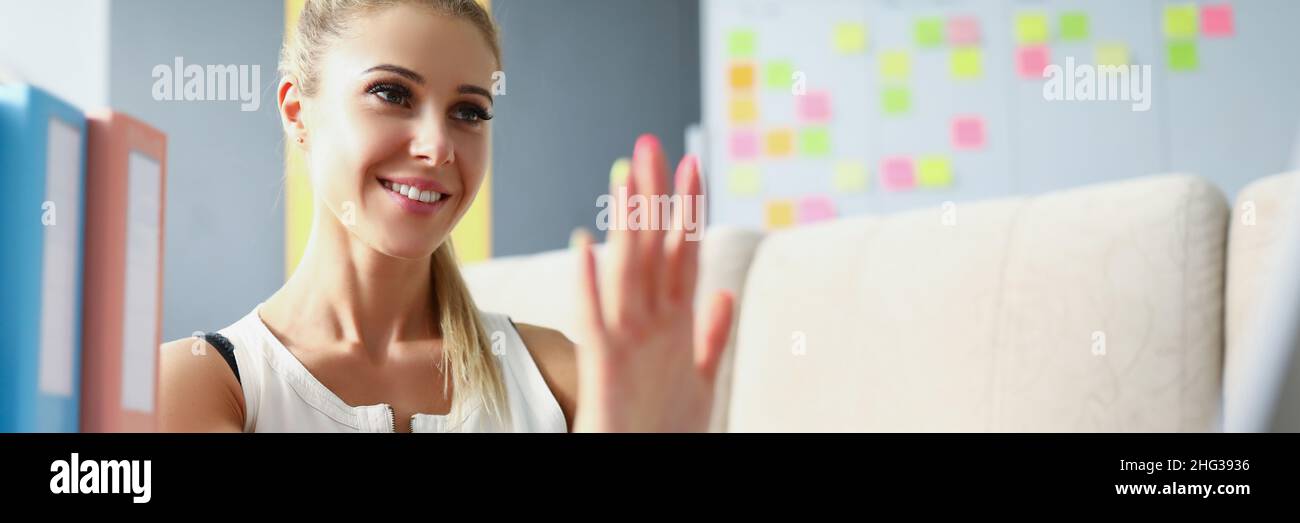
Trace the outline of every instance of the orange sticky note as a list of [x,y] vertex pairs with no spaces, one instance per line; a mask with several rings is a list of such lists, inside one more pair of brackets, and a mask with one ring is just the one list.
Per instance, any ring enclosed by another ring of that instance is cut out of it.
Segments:
[[768,132],[764,138],[764,152],[767,156],[776,157],[784,157],[789,156],[793,153],[794,147],[794,134],[792,130],[788,129],[776,129]]
[[770,229],[784,228],[795,224],[795,207],[793,202],[789,200],[771,200],[766,203],[765,212],[765,220],[766,226]]
[[758,107],[756,101],[752,98],[745,97],[733,99],[730,103],[729,113],[732,124],[746,124],[756,122],[758,118]]
[[731,65],[728,73],[729,83],[732,89],[737,90],[749,90],[755,87],[756,81],[756,69],[753,63],[741,63]]

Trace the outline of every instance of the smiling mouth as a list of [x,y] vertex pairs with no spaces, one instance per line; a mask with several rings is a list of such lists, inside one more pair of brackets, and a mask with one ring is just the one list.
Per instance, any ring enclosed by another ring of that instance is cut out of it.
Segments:
[[379,182],[385,189],[396,194],[414,201],[426,203],[435,203],[449,195],[429,190],[421,190],[414,186],[396,183],[381,179]]

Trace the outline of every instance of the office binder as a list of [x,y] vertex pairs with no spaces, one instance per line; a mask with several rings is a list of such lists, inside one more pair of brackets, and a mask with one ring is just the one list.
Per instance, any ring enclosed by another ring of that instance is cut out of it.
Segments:
[[156,430],[157,358],[161,334],[161,295],[163,210],[166,164],[166,139],[163,133],[127,115],[108,110],[87,112],[88,159],[86,193],[93,196],[86,201],[86,266],[84,276],[81,424],[82,432],[151,432]]
[[0,290],[0,371],[0,432],[74,432],[78,430],[81,340],[81,290],[86,131],[82,111],[29,84],[0,85]]

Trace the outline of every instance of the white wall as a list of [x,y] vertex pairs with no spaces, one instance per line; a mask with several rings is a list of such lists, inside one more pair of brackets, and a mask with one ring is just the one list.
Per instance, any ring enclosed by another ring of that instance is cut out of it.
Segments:
[[102,0],[0,0],[0,69],[15,76],[9,79],[37,85],[85,110],[108,105],[109,1]]

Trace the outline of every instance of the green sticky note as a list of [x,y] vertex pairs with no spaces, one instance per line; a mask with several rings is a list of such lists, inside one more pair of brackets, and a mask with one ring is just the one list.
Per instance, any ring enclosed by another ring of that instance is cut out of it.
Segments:
[[1095,59],[1096,65],[1103,66],[1126,66],[1130,64],[1129,51],[1126,45],[1119,43],[1106,43],[1097,45],[1095,53]]
[[1170,70],[1184,72],[1197,70],[1198,65],[1198,57],[1196,41],[1175,41],[1168,43],[1168,57]]
[[757,47],[757,33],[752,30],[734,30],[729,33],[727,40],[728,44],[728,52],[731,57],[750,57],[754,55]]
[[730,170],[728,177],[728,188],[732,194],[745,196],[758,194],[761,188],[760,173],[757,166],[747,165],[735,166]]
[[859,54],[865,51],[867,38],[865,25],[860,23],[840,23],[835,26],[834,35],[834,47],[837,52],[843,54]]
[[1085,13],[1079,12],[1068,12],[1062,14],[1060,18],[1060,36],[1063,41],[1082,41],[1087,39],[1089,34],[1089,18]]
[[630,172],[631,163],[628,158],[620,158],[613,163],[610,172],[610,178],[612,186],[622,186],[625,182]]
[[1021,45],[1030,45],[1046,43],[1049,37],[1048,19],[1045,14],[1038,12],[1024,12],[1016,15],[1015,20],[1015,31],[1017,43]]
[[891,80],[905,80],[910,76],[911,64],[910,55],[905,51],[897,50],[881,52],[879,62],[880,74],[883,78]]
[[1198,14],[1196,4],[1181,4],[1179,5],[1167,5],[1164,10],[1163,29],[1165,37],[1173,39],[1184,39],[1193,38],[1197,35],[1198,21]]
[[799,148],[802,155],[809,156],[818,157],[830,154],[831,147],[829,130],[821,127],[805,128],[800,132],[799,139]]
[[976,47],[970,47],[966,48],[958,48],[951,51],[950,58],[950,68],[952,76],[957,79],[973,79],[982,76],[982,52],[980,48]]
[[770,88],[777,89],[789,89],[793,83],[794,67],[793,63],[789,61],[774,61],[765,65],[764,73],[765,85]]
[[936,47],[942,44],[943,40],[943,21],[937,17],[928,17],[917,20],[914,25],[914,39],[917,46],[923,48]]
[[856,161],[845,161],[837,164],[834,169],[832,182],[834,190],[841,193],[854,193],[866,191],[868,187],[868,176],[866,167],[864,163]]
[[881,97],[883,112],[887,115],[901,115],[910,111],[911,105],[911,101],[910,90],[904,87],[885,87],[882,91]]
[[935,155],[922,157],[917,161],[917,184],[923,187],[946,187],[951,185],[953,180],[951,164],[950,160],[944,156]]

